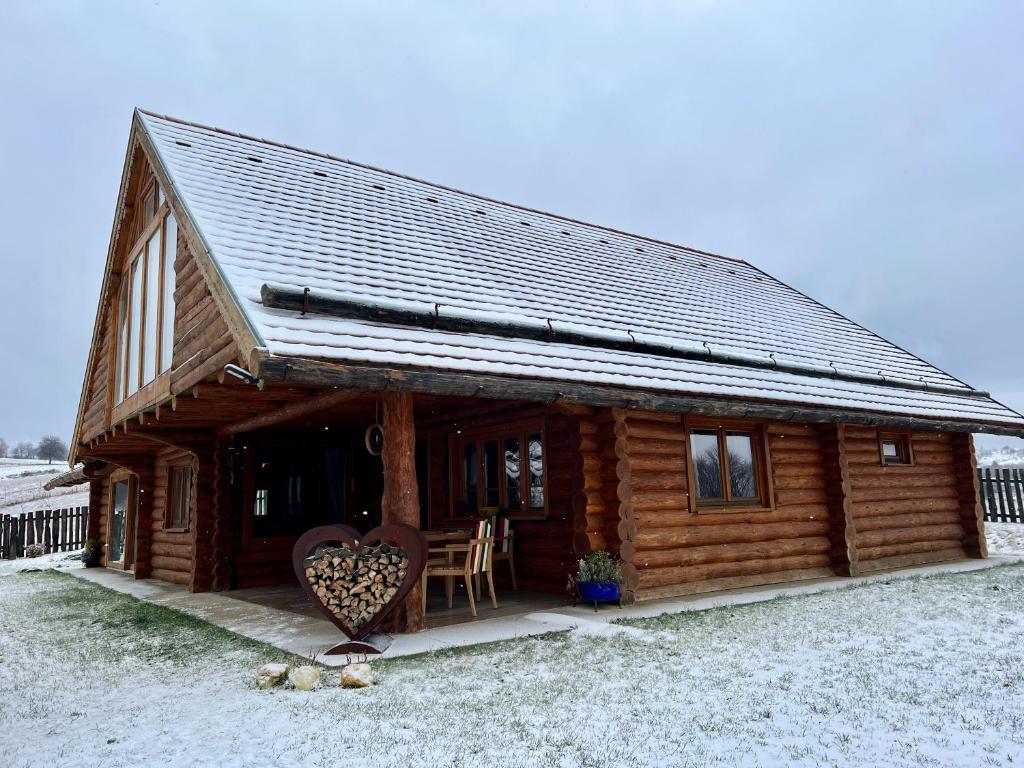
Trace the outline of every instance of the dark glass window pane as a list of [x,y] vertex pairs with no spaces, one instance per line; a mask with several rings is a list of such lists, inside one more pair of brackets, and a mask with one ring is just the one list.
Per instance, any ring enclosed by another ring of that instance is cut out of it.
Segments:
[[528,436],[528,457],[530,477],[530,508],[544,508],[544,473],[542,440],[540,433],[535,433]]
[[476,514],[478,506],[477,473],[477,447],[475,443],[469,443],[464,446],[463,453],[463,479],[466,507],[465,514]]
[[729,471],[730,492],[733,499],[752,498],[757,498],[757,488],[754,464],[753,441],[750,433],[730,432],[726,436],[726,443]]
[[484,443],[483,457],[484,461],[484,506],[495,507],[500,506],[500,495],[499,484],[500,480],[499,453],[499,445],[497,440],[492,440]]
[[126,533],[126,525],[129,487],[127,482],[115,482],[113,490],[113,502],[110,521],[111,530],[109,538],[109,545],[107,558],[109,562],[119,562],[123,561]]
[[151,237],[146,246],[146,268],[144,310],[144,325],[142,338],[143,346],[142,358],[143,362],[143,384],[150,382],[156,375],[157,369],[158,325],[160,265],[160,236],[159,231]]
[[506,506],[511,509],[520,509],[522,499],[521,494],[520,449],[518,438],[507,438],[504,443],[504,458],[506,493]]
[[697,495],[698,499],[717,499],[724,498],[717,432],[693,431],[691,435],[691,448]]
[[254,450],[254,493],[252,505],[252,532],[255,537],[292,536],[300,534],[322,522],[328,513],[325,501],[323,452],[313,447],[300,449],[275,447],[259,447]]
[[186,468],[177,468],[172,471],[172,478],[171,489],[172,495],[170,503],[171,513],[170,528],[188,528],[191,487],[191,470]]

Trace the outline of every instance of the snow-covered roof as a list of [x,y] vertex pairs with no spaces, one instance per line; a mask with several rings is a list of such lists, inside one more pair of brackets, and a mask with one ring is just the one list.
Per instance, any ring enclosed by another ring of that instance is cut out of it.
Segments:
[[[745,262],[722,257],[488,199],[325,155],[141,112],[142,123],[174,188],[258,339],[272,355],[469,372],[883,412],[926,418],[1024,426],[1024,417]],[[267,285],[324,299],[478,322],[481,327],[543,329],[584,340],[580,344],[471,331],[460,332],[327,314],[301,313],[265,305],[260,290]]]

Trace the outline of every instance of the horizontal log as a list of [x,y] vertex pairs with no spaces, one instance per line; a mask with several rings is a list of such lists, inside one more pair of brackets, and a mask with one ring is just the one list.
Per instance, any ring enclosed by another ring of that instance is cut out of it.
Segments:
[[773,435],[769,437],[769,445],[773,454],[777,452],[781,454],[788,451],[817,452],[821,450],[821,442],[819,438],[815,436],[785,436]]
[[961,541],[963,530],[961,523],[957,522],[953,524],[927,525],[920,525],[907,528],[891,528],[857,531],[856,540],[858,550],[868,548],[902,543],[944,541],[952,540]]
[[767,541],[800,538],[828,534],[828,520],[823,520],[799,521],[758,525],[739,524],[715,526],[709,525],[670,529],[639,529],[634,540],[638,552],[651,550],[720,544]]
[[681,424],[670,424],[658,422],[642,421],[630,419],[624,421],[617,421],[614,426],[614,433],[617,438],[644,438],[685,443],[685,433],[682,428]]
[[651,551],[636,552],[631,541],[622,545],[621,552],[641,571],[646,568],[678,567],[745,560],[771,559],[803,555],[827,553],[832,548],[828,536],[817,536],[804,538],[745,543],[736,543]]
[[899,487],[874,487],[867,489],[853,489],[850,498],[854,503],[884,501],[903,499],[924,499],[957,498],[956,489],[952,486],[931,486],[920,488],[912,488]]
[[637,438],[631,436],[617,438],[614,442],[614,453],[620,458],[633,455],[642,455],[647,456],[660,455],[680,458],[685,460],[686,446],[684,441]]
[[825,554],[813,554],[788,557],[739,561],[670,568],[638,569],[638,589],[693,582],[726,577],[759,575],[782,571],[799,570],[810,568],[828,568],[830,558]]
[[760,525],[801,521],[827,519],[829,510],[823,505],[811,506],[778,507],[774,510],[719,512],[700,511],[694,514],[688,510],[672,511],[634,512],[633,516],[637,526],[645,530],[694,526]]
[[834,575],[830,567],[819,567],[817,568],[804,568],[788,571],[721,578],[683,584],[674,584],[633,590],[629,597],[635,602],[640,602],[673,597],[765,585],[776,584],[829,577]]
[[895,555],[861,560],[858,564],[858,574],[864,574],[887,570],[903,568],[931,563],[962,559],[967,557],[962,547],[952,546],[945,549]]
[[172,544],[156,540],[155,535],[151,545],[153,556],[164,556],[191,560],[193,553],[193,548],[190,543]]
[[152,578],[172,583],[188,586],[191,581],[191,574],[188,572],[183,572],[175,570],[165,570],[157,568],[153,568],[150,574]]
[[855,519],[855,526],[858,534],[876,530],[889,529],[912,528],[920,526],[960,524],[960,513],[958,509],[954,509],[947,511],[923,512],[915,512],[885,515]]
[[174,557],[158,555],[154,554],[151,559],[151,564],[154,569],[158,569],[162,571],[176,571],[186,573],[190,573],[192,568],[192,562],[191,557]]
[[951,510],[958,510],[960,505],[959,500],[954,498],[922,498],[920,499],[895,499],[879,501],[860,501],[852,504],[853,514],[856,519],[905,513],[922,512],[931,512]]

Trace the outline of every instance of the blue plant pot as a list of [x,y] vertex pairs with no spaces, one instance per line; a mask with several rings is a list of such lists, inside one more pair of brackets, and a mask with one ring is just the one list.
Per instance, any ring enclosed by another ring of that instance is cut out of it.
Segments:
[[620,585],[615,583],[582,582],[578,584],[579,595],[582,599],[595,602],[614,602],[620,600]]

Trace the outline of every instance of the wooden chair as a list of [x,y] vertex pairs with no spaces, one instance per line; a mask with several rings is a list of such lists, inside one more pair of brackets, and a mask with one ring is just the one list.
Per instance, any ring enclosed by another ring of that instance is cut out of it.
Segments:
[[514,561],[514,536],[511,526],[511,520],[507,517],[495,517],[493,529],[494,549],[492,556],[492,564],[496,562],[507,561],[509,565],[512,584],[514,590],[518,591]]
[[[449,544],[442,548],[428,550],[428,559],[421,578],[421,589],[423,600],[423,609],[426,614],[427,594],[427,579],[432,576],[445,578],[447,602],[449,608],[453,607],[454,578],[462,576],[466,587],[472,616],[477,617],[476,600],[474,594],[474,579],[485,573],[488,584],[493,608],[498,608],[493,586],[492,571],[493,537],[489,535],[490,525],[487,519],[478,523],[473,537],[465,544]],[[443,558],[429,556],[443,554]]]

